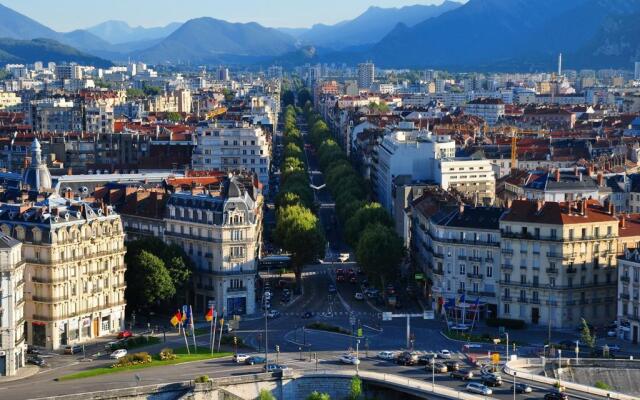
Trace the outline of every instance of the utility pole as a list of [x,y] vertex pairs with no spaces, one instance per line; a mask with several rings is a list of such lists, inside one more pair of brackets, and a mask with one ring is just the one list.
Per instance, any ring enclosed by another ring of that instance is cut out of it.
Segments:
[[356,368],[356,375],[358,375],[359,371],[359,362],[360,364],[359,355],[359,347],[360,341],[358,338],[356,341],[356,362],[355,360]]

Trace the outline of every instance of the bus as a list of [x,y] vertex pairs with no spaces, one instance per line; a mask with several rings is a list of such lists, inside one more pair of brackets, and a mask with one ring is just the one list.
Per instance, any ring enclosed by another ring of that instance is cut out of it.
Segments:
[[281,269],[289,269],[291,265],[291,257],[287,255],[271,255],[263,258],[259,260],[258,269],[260,271],[270,271],[274,272]]

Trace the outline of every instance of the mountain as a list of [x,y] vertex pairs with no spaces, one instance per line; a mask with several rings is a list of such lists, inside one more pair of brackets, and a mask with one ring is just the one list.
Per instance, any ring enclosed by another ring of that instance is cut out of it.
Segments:
[[558,52],[570,54],[588,44],[595,36],[608,17],[613,17],[640,10],[640,0],[471,0],[459,7],[411,27],[401,23],[369,51],[352,56],[361,59],[370,58],[382,66],[423,67],[428,66],[455,69],[482,69],[501,68],[507,65],[511,68],[542,67],[546,68],[554,63]]
[[124,21],[114,20],[109,20],[97,25],[84,29],[110,43],[115,44],[155,40],[164,38],[168,36],[180,27],[181,23],[176,22],[160,27],[153,27],[147,28],[140,26],[132,27]]
[[0,37],[19,39],[48,38],[58,38],[58,33],[51,29],[26,16],[15,11],[1,4],[0,5]]
[[278,28],[275,28],[279,31],[295,38],[298,38],[303,34],[308,31],[309,31],[309,28],[293,28],[282,27]]
[[151,63],[176,62],[215,63],[227,60],[249,60],[275,56],[294,50],[294,38],[275,29],[264,27],[256,23],[232,23],[207,17],[188,20],[173,33],[151,48],[131,54],[137,58]]
[[331,47],[336,49],[378,42],[399,23],[411,26],[423,21],[437,16],[460,7],[461,3],[445,0],[441,5],[416,5],[399,8],[389,8],[371,7],[353,20],[344,21],[334,25],[316,24],[310,29],[298,35],[292,34],[302,42],[318,46]]
[[36,61],[73,62],[101,67],[107,67],[112,65],[111,62],[88,54],[71,47],[50,39],[40,39],[22,40],[7,38],[2,38],[0,41],[0,63],[16,62],[23,63],[32,63]]

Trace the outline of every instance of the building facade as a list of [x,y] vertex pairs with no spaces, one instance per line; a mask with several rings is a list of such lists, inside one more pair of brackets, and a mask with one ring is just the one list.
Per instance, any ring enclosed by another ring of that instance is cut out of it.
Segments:
[[480,98],[468,102],[465,107],[465,114],[474,115],[480,117],[488,124],[492,126],[496,124],[505,114],[505,105],[502,99],[488,98]]
[[375,80],[375,66],[372,62],[362,63],[358,64],[357,79],[359,89],[363,89],[370,90],[371,86]]
[[435,180],[446,190],[453,189],[461,193],[468,199],[473,199],[477,204],[492,205],[495,199],[496,183],[495,175],[490,161],[486,159],[454,158],[447,158],[439,161]]
[[640,323],[640,252],[636,249],[627,249],[622,256],[618,257],[618,283],[617,318],[619,322],[617,335],[621,338],[637,344],[639,339]]
[[25,267],[21,254],[21,243],[7,235],[0,233],[0,376],[15,376],[19,369],[25,365],[26,343],[25,331],[24,296],[25,277],[24,272]]

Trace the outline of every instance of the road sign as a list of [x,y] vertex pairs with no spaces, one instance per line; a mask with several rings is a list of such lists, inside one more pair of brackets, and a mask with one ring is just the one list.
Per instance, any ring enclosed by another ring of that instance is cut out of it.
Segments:
[[423,319],[428,320],[433,320],[435,316],[435,315],[434,311],[430,310],[432,311],[424,311],[423,315]]
[[499,364],[500,360],[500,354],[498,353],[492,353],[492,362],[495,364]]
[[363,330],[362,328],[358,328],[357,332],[357,336],[360,337],[364,336],[363,335]]
[[385,321],[391,321],[392,319],[392,312],[383,312],[382,315],[382,320]]

